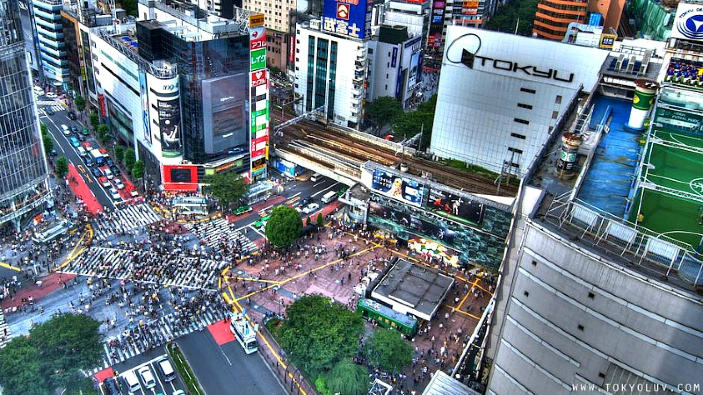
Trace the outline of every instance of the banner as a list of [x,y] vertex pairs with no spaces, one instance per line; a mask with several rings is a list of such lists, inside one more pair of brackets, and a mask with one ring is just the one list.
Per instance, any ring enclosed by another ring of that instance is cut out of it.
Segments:
[[157,103],[159,122],[162,150],[164,156],[173,155],[179,155],[181,150],[180,123],[181,123],[179,98],[168,100],[158,100]]

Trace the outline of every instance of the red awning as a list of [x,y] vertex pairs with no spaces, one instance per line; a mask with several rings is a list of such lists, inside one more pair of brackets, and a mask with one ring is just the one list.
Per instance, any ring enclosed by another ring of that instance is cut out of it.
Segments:
[[107,368],[100,371],[95,374],[95,378],[101,383],[106,379],[112,377],[114,377],[114,370],[110,367]]
[[163,183],[163,188],[165,191],[178,192],[196,192],[198,188],[198,183]]

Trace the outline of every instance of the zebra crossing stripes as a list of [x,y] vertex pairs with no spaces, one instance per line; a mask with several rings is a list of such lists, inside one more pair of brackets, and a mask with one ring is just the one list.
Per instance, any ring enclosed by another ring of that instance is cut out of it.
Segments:
[[[201,330],[210,325],[227,317],[229,313],[225,310],[211,305],[191,322],[187,324],[178,323],[174,313],[159,318],[151,325],[151,329],[143,332],[139,339],[128,339],[121,334],[106,340],[103,344],[103,348],[102,365],[94,368],[89,374],[93,375],[99,371],[113,365],[120,363],[145,352],[152,348],[159,347],[170,341],[194,332]],[[122,346],[111,346],[110,343],[116,341]]]
[[149,204],[143,203],[133,205],[126,205],[111,212],[103,214],[99,219],[95,221],[95,240],[104,240],[113,235],[123,232],[127,232],[140,227],[163,220],[163,218]]
[[187,229],[197,237],[202,243],[211,248],[218,249],[223,243],[229,245],[234,246],[239,241],[243,254],[251,253],[259,248],[255,244],[238,230],[234,229],[234,225],[230,224],[226,218],[217,218],[209,221],[197,223],[189,223],[185,225]]
[[227,263],[222,261],[176,255],[170,256],[144,250],[137,251],[103,247],[91,247],[84,256],[71,262],[62,272],[94,277],[109,278],[193,289],[216,290],[219,276]]
[[39,113],[44,116],[48,116],[47,112],[46,111],[47,108],[51,109],[54,113],[58,112],[63,111],[66,109],[63,106],[56,104],[53,105],[44,107],[39,109]]

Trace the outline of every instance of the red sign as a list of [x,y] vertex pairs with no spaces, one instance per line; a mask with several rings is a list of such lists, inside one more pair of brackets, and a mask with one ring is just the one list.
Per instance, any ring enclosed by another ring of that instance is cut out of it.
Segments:
[[164,189],[170,191],[196,191],[198,187],[198,166],[194,165],[162,165],[162,177]]
[[251,73],[251,80],[250,87],[255,87],[269,83],[268,82],[267,75],[267,71],[265,70],[260,70]]
[[349,20],[350,10],[350,4],[338,3],[337,6],[336,16],[338,20]]
[[266,31],[264,27],[260,26],[261,27],[250,28],[250,50],[256,50],[254,49],[264,48],[267,46],[266,39]]
[[250,154],[251,158],[257,158],[265,155],[266,147],[268,140],[268,136],[264,136],[256,139],[252,139],[251,144],[251,152]]
[[106,117],[107,116],[105,99],[104,94],[99,94],[98,97],[100,112],[102,117]]
[[295,61],[295,36],[290,34],[289,39],[289,62],[292,63]]

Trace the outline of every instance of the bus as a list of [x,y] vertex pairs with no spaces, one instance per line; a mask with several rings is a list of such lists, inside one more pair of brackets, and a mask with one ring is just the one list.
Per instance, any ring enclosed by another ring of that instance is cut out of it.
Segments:
[[258,328],[258,323],[253,329],[248,321],[242,313],[237,313],[232,316],[232,319],[230,325],[230,329],[236,339],[246,354],[251,354],[257,352],[258,348],[258,343],[256,339],[256,335]]
[[376,323],[382,327],[395,329],[409,337],[414,336],[417,331],[418,327],[417,319],[401,313],[397,312],[392,309],[373,300],[365,298],[361,298],[357,304],[357,312],[361,312],[364,317],[368,320]]
[[321,202],[327,204],[337,199],[337,192],[333,191],[329,191],[321,198]]

